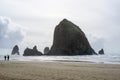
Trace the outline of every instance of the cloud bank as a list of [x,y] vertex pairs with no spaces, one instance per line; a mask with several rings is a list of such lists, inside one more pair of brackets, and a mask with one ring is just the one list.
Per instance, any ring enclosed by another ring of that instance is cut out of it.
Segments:
[[11,21],[11,19],[7,17],[0,16],[0,48],[10,48],[10,47],[15,45],[16,44],[20,43],[23,39],[25,36],[25,30],[22,28],[23,27]]

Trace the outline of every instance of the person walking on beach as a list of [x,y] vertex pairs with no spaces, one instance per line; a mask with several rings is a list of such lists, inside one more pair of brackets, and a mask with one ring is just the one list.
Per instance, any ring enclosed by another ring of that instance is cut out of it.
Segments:
[[6,56],[4,56],[5,62],[6,60]]
[[9,62],[9,55],[7,55],[7,59]]

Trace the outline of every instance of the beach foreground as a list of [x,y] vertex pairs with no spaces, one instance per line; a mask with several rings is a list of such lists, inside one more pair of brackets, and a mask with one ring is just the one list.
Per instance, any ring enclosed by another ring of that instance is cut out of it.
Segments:
[[116,64],[100,64],[84,62],[44,62],[22,61],[0,61],[0,80],[120,80],[120,65]]

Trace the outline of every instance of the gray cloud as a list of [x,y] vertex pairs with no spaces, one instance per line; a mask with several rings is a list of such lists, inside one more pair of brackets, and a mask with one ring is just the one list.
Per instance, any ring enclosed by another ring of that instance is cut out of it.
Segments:
[[25,31],[22,29],[20,25],[13,23],[10,19],[10,18],[0,16],[0,48],[11,48],[9,47],[16,45],[14,44],[18,44],[21,40],[22,41],[25,35]]

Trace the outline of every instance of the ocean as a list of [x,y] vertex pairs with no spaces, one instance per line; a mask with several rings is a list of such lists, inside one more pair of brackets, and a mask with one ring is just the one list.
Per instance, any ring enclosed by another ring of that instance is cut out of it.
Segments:
[[[81,55],[75,56],[26,56],[18,55],[20,56],[16,55],[10,55],[10,60],[13,61],[69,61],[82,62],[80,61],[87,62],[101,63],[108,64],[120,64],[120,54],[107,54],[103,55],[85,55],[79,56]],[[0,55],[0,60],[4,60],[4,55]]]

